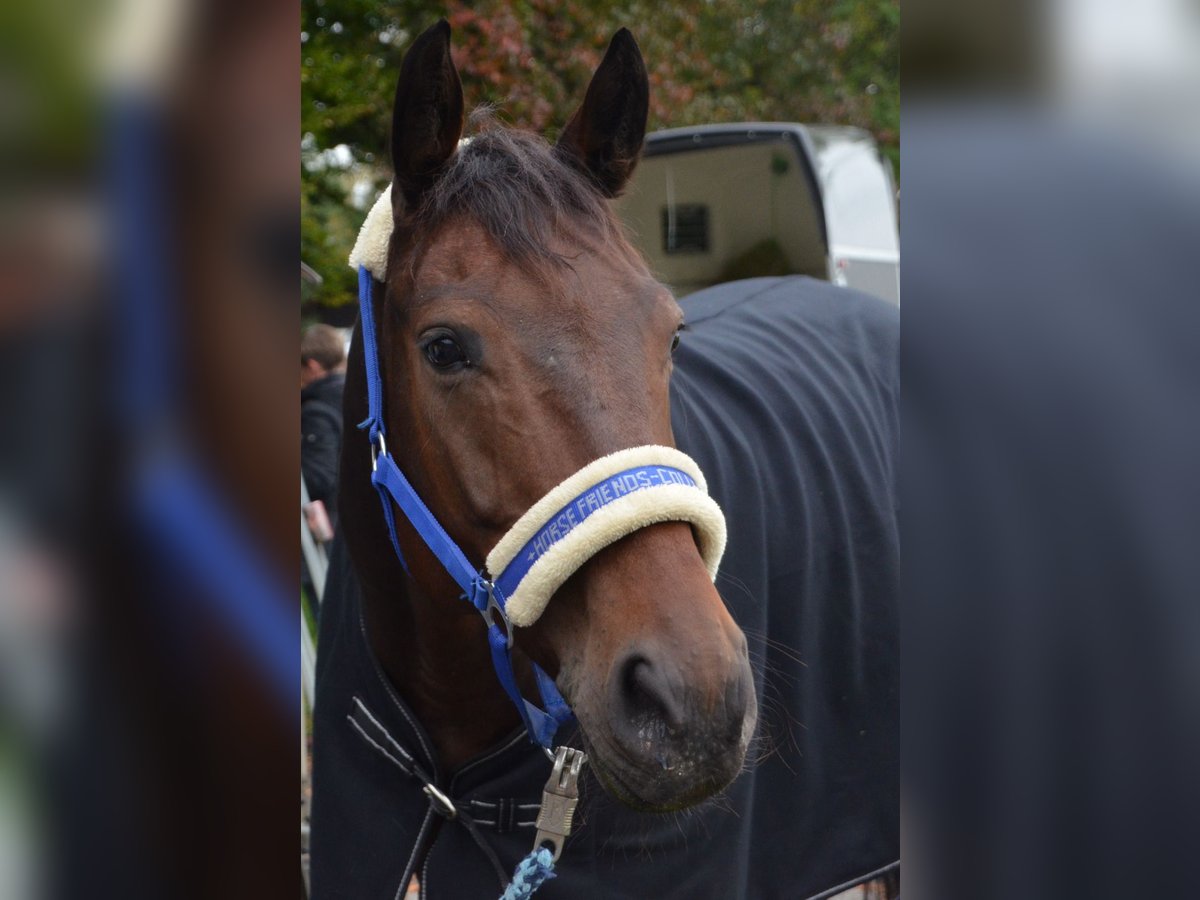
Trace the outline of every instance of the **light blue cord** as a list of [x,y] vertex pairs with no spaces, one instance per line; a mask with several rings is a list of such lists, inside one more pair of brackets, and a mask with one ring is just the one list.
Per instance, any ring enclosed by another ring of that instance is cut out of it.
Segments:
[[550,850],[544,847],[534,850],[518,864],[511,882],[499,900],[527,900],[547,880],[556,876],[553,871],[554,861]]

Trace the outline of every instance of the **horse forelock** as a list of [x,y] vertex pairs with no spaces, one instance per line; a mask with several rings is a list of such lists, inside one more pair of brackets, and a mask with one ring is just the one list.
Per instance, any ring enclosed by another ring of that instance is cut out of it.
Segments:
[[534,133],[504,126],[495,120],[490,108],[484,107],[470,116],[471,132],[448,163],[447,169],[429,190],[419,206],[404,213],[396,223],[401,239],[393,248],[389,266],[397,253],[408,257],[409,266],[445,228],[464,221],[480,225],[506,260],[531,270],[535,274],[547,278],[570,268],[573,254],[563,250],[564,244],[578,243],[614,253],[644,268],[644,263],[626,239],[621,225],[606,199],[588,177],[559,156],[545,139]]

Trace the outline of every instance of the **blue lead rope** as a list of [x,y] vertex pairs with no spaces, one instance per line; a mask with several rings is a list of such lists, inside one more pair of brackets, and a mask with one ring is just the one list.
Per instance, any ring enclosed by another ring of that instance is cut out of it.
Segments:
[[499,681],[516,708],[532,740],[548,751],[553,749],[554,736],[561,726],[573,720],[573,714],[549,676],[535,664],[534,668],[544,709],[528,701],[521,695],[512,666],[512,632],[505,610],[506,596],[481,570],[476,569],[421,499],[392,457],[386,446],[383,410],[383,391],[373,310],[373,278],[365,267],[359,267],[359,296],[368,396],[368,416],[358,427],[367,431],[372,451],[372,482],[379,494],[392,545],[407,573],[408,567],[399,544],[393,508],[393,501],[402,512],[469,601],[483,617],[488,626],[488,640],[494,668]]
[[527,900],[546,881],[555,877],[553,870],[553,856],[549,850],[543,847],[534,850],[517,865],[512,881],[499,900]]

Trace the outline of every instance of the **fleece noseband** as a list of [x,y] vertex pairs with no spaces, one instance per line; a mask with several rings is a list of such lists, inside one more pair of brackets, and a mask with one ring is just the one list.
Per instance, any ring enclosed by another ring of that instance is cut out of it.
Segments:
[[519,519],[489,553],[482,569],[472,564],[413,489],[386,447],[383,399],[372,297],[375,279],[361,252],[365,240],[379,242],[368,230],[382,219],[372,210],[351,260],[359,263],[359,295],[368,395],[368,417],[358,427],[368,431],[372,464],[371,480],[379,493],[393,549],[407,570],[395,528],[394,507],[398,507],[485,621],[494,667],[501,683],[518,710],[531,738],[549,751],[558,728],[573,717],[550,676],[534,665],[544,709],[524,699],[517,686],[511,662],[512,627],[532,625],[564,582],[596,553],[623,537],[652,524],[671,521],[690,522],[709,575],[715,577],[725,547],[726,531],[723,513],[710,496],[703,476],[693,459],[673,448],[652,445],[625,449],[592,461],[542,497]]

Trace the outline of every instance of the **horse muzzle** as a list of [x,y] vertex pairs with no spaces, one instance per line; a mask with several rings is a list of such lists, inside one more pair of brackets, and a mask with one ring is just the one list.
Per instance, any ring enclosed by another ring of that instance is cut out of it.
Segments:
[[[650,811],[668,811],[693,805],[724,789],[741,771],[757,719],[757,705],[752,674],[742,636],[739,630],[730,642],[733,653],[709,654],[710,659],[698,659],[695,653],[671,653],[653,644],[640,644],[615,663],[606,689],[607,713],[598,734],[589,731],[592,764],[608,790],[629,806]],[[694,677],[699,670],[707,677]]]

